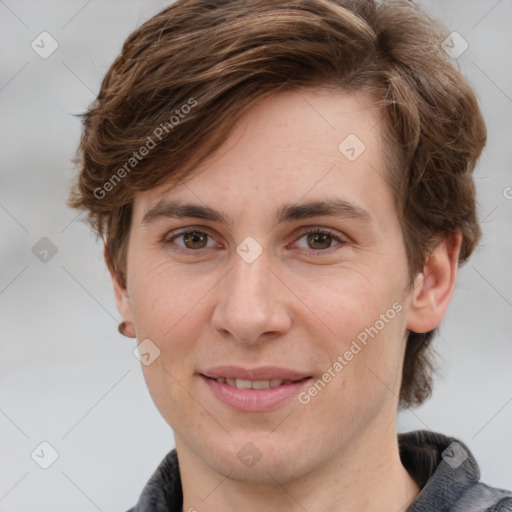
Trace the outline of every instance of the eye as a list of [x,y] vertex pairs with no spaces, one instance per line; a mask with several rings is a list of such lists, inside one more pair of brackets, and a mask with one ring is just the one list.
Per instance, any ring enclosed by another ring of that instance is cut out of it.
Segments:
[[[176,249],[180,252],[192,251],[196,251],[214,246],[215,242],[211,236],[207,233],[193,228],[189,228],[166,238],[165,241],[165,245],[174,244],[183,249]],[[180,239],[183,243],[177,243]]]
[[[345,244],[346,240],[329,230],[317,228],[313,228],[306,231],[296,242],[297,246],[302,249],[317,251],[325,251],[333,246],[333,242],[337,242],[341,246]],[[305,239],[305,247],[303,242],[301,247],[300,241]]]

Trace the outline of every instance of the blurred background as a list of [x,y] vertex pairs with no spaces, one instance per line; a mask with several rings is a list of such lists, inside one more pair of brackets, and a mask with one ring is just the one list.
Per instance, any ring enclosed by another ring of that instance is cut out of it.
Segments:
[[[82,128],[78,117],[95,98],[102,79],[130,32],[170,3],[156,0],[118,1],[78,0],[56,1],[0,0],[0,43],[3,57],[0,73],[0,485],[0,511],[125,511],[136,503],[142,488],[162,458],[174,445],[173,434],[154,406],[144,383],[139,361],[132,355],[136,343],[117,334],[118,315],[99,243],[78,214],[64,206],[74,175],[72,161]],[[420,408],[399,414],[399,430],[427,429],[458,437],[468,445],[481,465],[482,480],[493,486],[512,488],[512,171],[512,31],[512,0],[419,1],[430,14],[442,20],[454,34],[444,45],[477,91],[488,127],[489,143],[476,171],[480,216],[484,233],[482,246],[459,274],[458,287],[436,343],[440,372],[432,399]]]

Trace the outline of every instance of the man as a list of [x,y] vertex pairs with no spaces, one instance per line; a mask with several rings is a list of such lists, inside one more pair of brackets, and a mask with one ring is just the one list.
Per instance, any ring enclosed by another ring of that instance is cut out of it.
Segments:
[[446,311],[454,290],[458,266],[467,260],[479,240],[472,172],[485,143],[485,127],[474,93],[440,48],[445,33],[411,2],[229,0],[220,2],[178,1],[133,32],[104,79],[97,101],[84,117],[81,175],[70,204],[88,210],[92,224],[105,241],[105,256],[112,276],[123,335],[138,338],[145,379],[156,406],[175,433],[176,450],[169,453],[146,486],[134,511],[394,511],[512,511],[512,494],[480,484],[477,463],[461,441],[422,431],[396,437],[397,408],[420,404],[431,394],[429,344]]

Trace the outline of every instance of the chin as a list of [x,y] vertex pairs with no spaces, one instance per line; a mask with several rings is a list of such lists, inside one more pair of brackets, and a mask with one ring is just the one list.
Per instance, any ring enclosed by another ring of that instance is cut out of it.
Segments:
[[238,436],[227,443],[219,442],[218,448],[212,450],[212,444],[200,447],[196,452],[199,456],[213,471],[233,480],[253,484],[274,485],[278,482],[285,483],[299,478],[314,470],[314,461],[308,464],[307,459],[307,454],[303,453],[299,446],[284,444],[282,439],[269,440],[267,432],[261,434],[261,438],[257,435]]

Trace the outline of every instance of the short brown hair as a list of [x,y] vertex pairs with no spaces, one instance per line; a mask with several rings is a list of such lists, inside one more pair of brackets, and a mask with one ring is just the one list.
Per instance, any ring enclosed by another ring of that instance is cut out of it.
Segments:
[[[126,254],[134,192],[148,190],[171,179],[177,183],[186,177],[227,139],[236,120],[262,99],[277,92],[296,88],[324,86],[340,91],[366,93],[376,100],[384,115],[383,132],[389,146],[389,182],[395,191],[397,209],[404,237],[411,279],[420,271],[440,236],[461,230],[462,240],[459,264],[466,262],[481,236],[477,220],[473,169],[486,141],[486,128],[473,90],[441,48],[448,32],[409,0],[280,0],[179,0],[136,29],[125,42],[122,51],[105,75],[98,97],[83,118],[84,128],[79,149],[81,170],[68,204],[86,210],[94,230],[104,239],[106,261],[122,285],[126,285]],[[418,405],[431,394],[431,365],[429,345],[436,331],[408,334],[400,397],[402,406]]]

